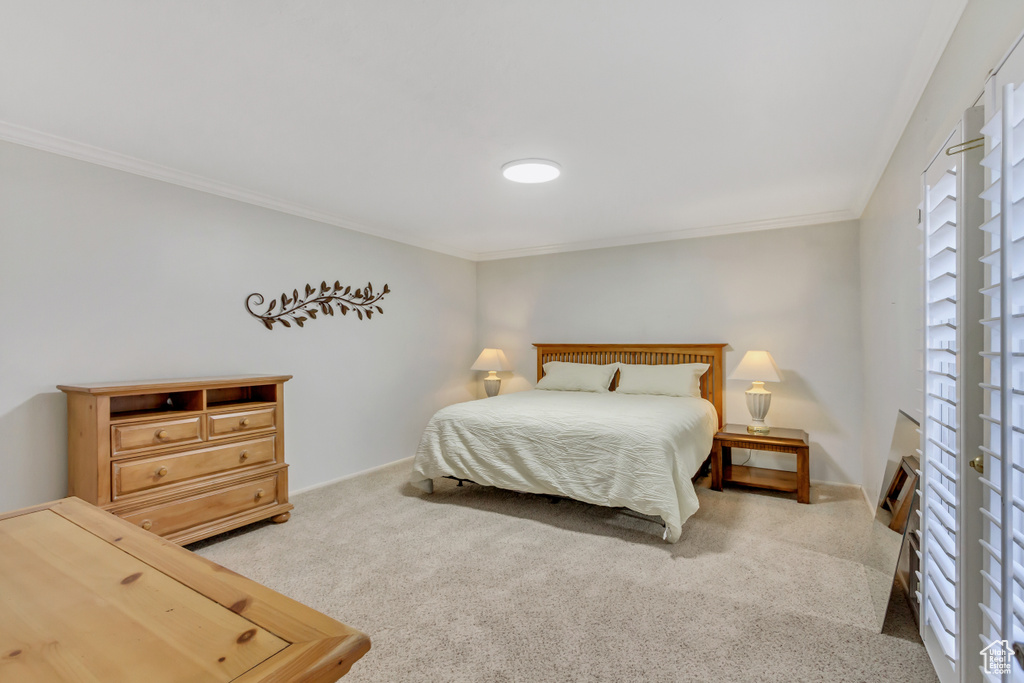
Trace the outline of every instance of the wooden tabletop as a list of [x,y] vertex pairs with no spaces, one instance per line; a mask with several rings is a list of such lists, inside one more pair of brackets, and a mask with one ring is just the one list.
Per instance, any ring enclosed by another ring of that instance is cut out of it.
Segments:
[[751,443],[768,444],[786,446],[808,446],[809,442],[807,433],[803,430],[795,429],[771,427],[769,434],[753,434],[748,432],[747,425],[727,424],[720,430],[716,436],[734,442],[747,441]]
[[238,375],[234,376],[204,377],[155,380],[142,380],[69,385],[58,385],[56,388],[66,393],[86,393],[104,395],[125,392],[140,392],[160,390],[185,390],[199,388],[211,388],[240,386],[248,384],[274,384],[288,381],[293,375]]
[[325,683],[339,679],[371,647],[368,636],[73,497],[38,507],[0,515],[0,681],[127,683],[168,683],[186,681],[254,683],[294,681]]

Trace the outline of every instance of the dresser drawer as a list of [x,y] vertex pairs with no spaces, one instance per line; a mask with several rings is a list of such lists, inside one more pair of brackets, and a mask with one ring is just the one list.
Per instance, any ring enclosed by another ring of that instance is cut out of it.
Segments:
[[111,445],[113,454],[117,454],[202,441],[200,416],[156,422],[115,425],[111,426]]
[[195,526],[276,503],[277,499],[278,473],[263,478],[178,501],[172,502],[135,512],[119,515],[130,522],[161,537]]
[[275,461],[275,436],[265,438],[173,454],[118,461],[114,463],[114,479],[113,484],[115,497],[148,489],[164,486],[202,476],[235,470],[239,468]]
[[223,438],[256,431],[262,431],[275,428],[276,407],[255,410],[213,414],[207,415],[208,423],[208,433],[210,439]]

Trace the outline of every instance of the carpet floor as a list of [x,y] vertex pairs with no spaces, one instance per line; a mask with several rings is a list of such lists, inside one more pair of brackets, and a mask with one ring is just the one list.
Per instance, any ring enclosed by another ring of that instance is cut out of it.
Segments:
[[901,594],[893,596],[885,625],[879,634],[873,571],[862,559],[873,521],[857,488],[813,485],[811,505],[798,505],[792,497],[731,488],[717,493],[698,481],[700,509],[684,526],[682,539],[672,546],[661,541],[661,527],[640,515],[577,503],[439,479],[431,496],[405,483],[412,462],[408,460],[294,497],[295,509],[289,523],[255,525],[189,546],[194,551],[369,634],[373,647],[344,680],[353,682],[545,682],[890,681],[904,683],[937,680]]

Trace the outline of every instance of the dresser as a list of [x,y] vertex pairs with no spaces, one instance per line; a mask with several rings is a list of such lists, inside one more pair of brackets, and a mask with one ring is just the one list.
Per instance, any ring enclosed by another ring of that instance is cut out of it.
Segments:
[[114,514],[146,530],[180,544],[190,543],[243,525],[269,518],[278,523],[286,522],[293,507],[288,501],[287,465],[284,459],[284,384],[291,375],[252,375],[244,376],[58,386],[67,396],[68,432],[68,493]]

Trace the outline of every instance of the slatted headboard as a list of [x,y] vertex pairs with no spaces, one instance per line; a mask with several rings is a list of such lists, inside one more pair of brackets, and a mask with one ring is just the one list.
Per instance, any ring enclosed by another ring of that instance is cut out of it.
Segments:
[[[700,381],[701,396],[712,402],[718,414],[720,428],[724,425],[723,402],[724,364],[724,348],[726,344],[705,344],[533,344],[537,349],[537,364],[538,382],[543,376],[543,364],[552,361],[598,364],[618,363],[643,365],[705,363],[711,365]],[[618,380],[617,374],[611,386],[612,391],[616,388]]]

